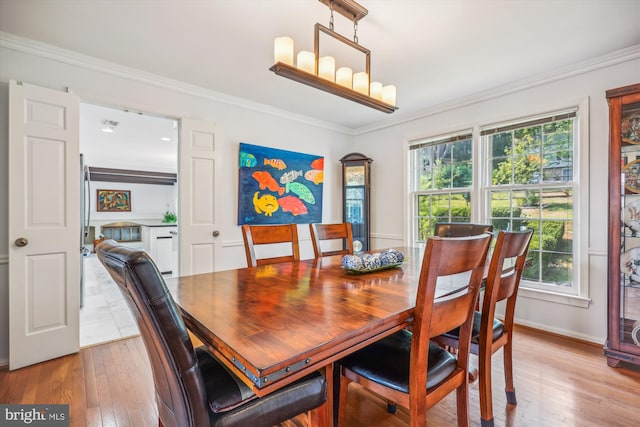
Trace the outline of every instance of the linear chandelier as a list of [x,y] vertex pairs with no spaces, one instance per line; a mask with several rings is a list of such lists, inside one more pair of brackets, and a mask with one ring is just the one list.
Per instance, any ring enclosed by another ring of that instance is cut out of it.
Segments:
[[[314,52],[301,51],[297,54],[296,62],[294,66],[294,43],[292,37],[276,37],[274,44],[274,58],[275,64],[269,69],[276,74],[367,106],[386,113],[392,113],[399,108],[395,106],[396,100],[396,89],[394,85],[383,85],[379,82],[374,81],[370,83],[370,50],[358,44],[357,31],[358,21],[367,15],[368,11],[354,0],[318,0],[330,8],[331,14],[329,29],[316,22],[314,33]],[[365,71],[354,73],[350,67],[341,67],[336,70],[335,58],[331,56],[319,56],[320,50],[319,41],[320,33],[326,34],[352,48],[365,54]],[[333,26],[333,10],[352,20],[354,25],[354,40],[352,41],[334,31]]]

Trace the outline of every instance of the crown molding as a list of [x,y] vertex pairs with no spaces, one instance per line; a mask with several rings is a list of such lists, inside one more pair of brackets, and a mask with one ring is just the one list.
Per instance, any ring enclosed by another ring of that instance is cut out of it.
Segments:
[[154,74],[125,66],[5,32],[0,31],[0,47],[6,48],[79,67],[178,92],[192,96],[251,110],[353,136],[357,136],[395,126],[514,93],[611,66],[635,60],[640,58],[640,44],[615,51],[611,53],[503,85],[471,95],[435,105],[412,115],[404,117],[391,118],[369,125],[353,129],[332,123],[293,113],[264,104],[254,102]]
[[532,88],[619,64],[640,59],[640,43],[633,46],[615,51],[607,54],[557,69],[546,73],[542,73],[471,95],[436,105],[407,117],[391,118],[373,125],[357,128],[352,131],[352,135],[360,135],[410,122],[452,110],[464,107]]
[[161,88],[208,100],[247,109],[306,124],[351,135],[353,134],[352,129],[332,123],[293,113],[264,104],[233,96],[162,76],[97,58],[9,33],[0,31],[0,46],[9,49],[102,73]]

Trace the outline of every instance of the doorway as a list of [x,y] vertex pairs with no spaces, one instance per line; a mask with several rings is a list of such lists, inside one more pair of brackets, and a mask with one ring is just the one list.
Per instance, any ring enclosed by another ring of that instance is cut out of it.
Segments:
[[[80,328],[80,347],[89,346],[139,334],[137,325],[117,287],[95,255],[94,244],[103,238],[112,238],[135,249],[146,250],[157,262],[161,259],[170,266],[162,268],[166,275],[178,275],[178,243],[176,237],[171,244],[151,245],[150,238],[177,236],[177,223],[164,221],[173,221],[177,213],[178,201],[177,171],[178,167],[178,125],[176,120],[123,109],[80,103],[80,151],[85,171],[81,177],[84,199],[82,210],[83,226],[81,231],[82,253]],[[112,192],[126,195],[129,200],[122,206],[106,206],[104,197]],[[161,247],[169,254],[154,252]],[[173,183],[164,178],[174,176]]]

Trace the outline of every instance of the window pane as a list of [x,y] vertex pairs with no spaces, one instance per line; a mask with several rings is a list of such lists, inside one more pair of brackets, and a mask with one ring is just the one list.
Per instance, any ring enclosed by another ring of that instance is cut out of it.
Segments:
[[452,222],[470,222],[470,193],[467,192],[465,193],[452,194],[450,197],[450,204],[451,208],[450,217]]
[[[483,138],[483,144],[487,144],[485,152],[489,153],[487,164],[489,171],[483,176],[490,176],[490,182],[485,183],[489,202],[487,218],[494,226],[494,231],[533,229],[533,234],[528,256],[534,264],[523,272],[523,278],[542,285],[552,285],[570,289],[573,285],[573,259],[574,175],[574,136],[575,118],[555,121],[550,117],[535,117],[522,127],[509,123],[502,126],[503,131],[493,134],[500,126],[485,130],[487,134]],[[558,183],[566,183],[565,187],[551,187]],[[508,190],[497,190],[508,185]]]
[[410,151],[410,163],[414,169],[411,173],[412,191],[414,191],[414,205],[415,244],[420,244],[433,234],[435,222],[449,222],[454,221],[471,222],[471,194],[469,190],[473,184],[473,141],[470,136],[461,138],[462,133],[457,133],[449,136],[442,136],[432,142],[428,141],[421,142],[424,146]]
[[560,188],[556,189],[548,189],[542,191],[542,218],[571,219],[573,215],[573,206],[572,189],[568,188]]

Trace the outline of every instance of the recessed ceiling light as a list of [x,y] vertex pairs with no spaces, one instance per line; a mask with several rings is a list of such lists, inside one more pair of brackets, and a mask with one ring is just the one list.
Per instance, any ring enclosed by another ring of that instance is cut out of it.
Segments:
[[167,142],[171,141],[171,138],[167,137],[161,137],[160,139],[165,142]]

